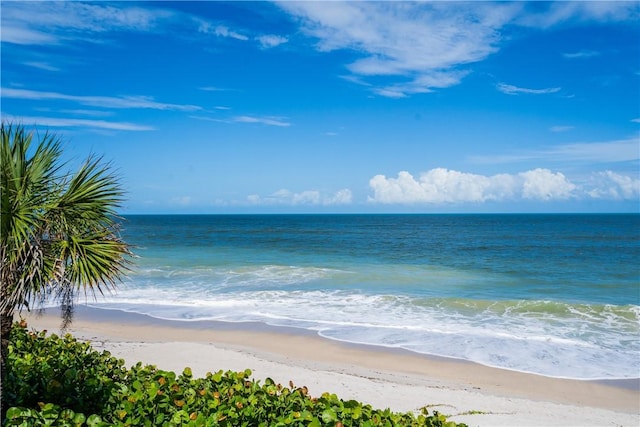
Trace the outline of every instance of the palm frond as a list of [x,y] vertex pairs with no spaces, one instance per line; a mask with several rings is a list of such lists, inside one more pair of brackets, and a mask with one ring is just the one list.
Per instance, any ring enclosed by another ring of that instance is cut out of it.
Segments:
[[100,157],[90,157],[76,173],[61,173],[61,141],[48,133],[38,138],[37,146],[31,146],[35,138],[22,127],[3,124],[0,159],[1,186],[0,197],[0,257],[2,264],[0,271],[0,308],[4,314],[27,302],[39,302],[51,294],[61,300],[64,311],[72,310],[73,297],[81,289],[94,293],[112,289],[128,270],[130,248],[117,234],[117,210],[122,201],[123,193],[118,181],[109,164],[104,164]]
[[104,165],[101,158],[88,158],[85,163],[69,180],[59,199],[56,207],[60,212],[78,219],[110,223],[112,218],[116,216],[116,210],[120,205],[123,199],[123,193],[119,186],[118,179],[111,171],[109,164]]
[[51,198],[55,198],[55,176],[60,167],[58,163],[61,154],[60,141],[51,135],[45,133],[33,155],[29,156],[29,151],[32,141],[32,133],[27,134],[24,128],[20,127],[6,126],[2,124],[1,172],[0,241],[11,249],[9,255],[10,259],[20,245],[38,233],[42,226],[41,219],[41,213],[47,209],[47,205]]
[[86,292],[98,292],[102,293],[106,290],[111,290],[128,270],[128,257],[130,253],[128,246],[107,231],[87,233],[81,236],[70,235],[66,241],[60,243],[61,249],[61,259],[66,263],[64,276],[68,285],[78,289],[82,288]]

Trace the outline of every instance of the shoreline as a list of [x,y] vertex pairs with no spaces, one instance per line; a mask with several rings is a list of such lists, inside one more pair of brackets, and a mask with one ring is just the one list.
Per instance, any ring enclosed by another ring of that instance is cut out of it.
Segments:
[[[598,425],[614,423],[618,425],[637,425],[640,421],[640,379],[620,380],[578,380],[554,378],[491,367],[467,361],[419,354],[406,350],[348,343],[324,338],[311,331],[277,327],[255,323],[231,323],[211,321],[170,321],[124,311],[77,306],[73,322],[67,331],[79,339],[90,341],[96,350],[106,349],[130,366],[138,361],[179,372],[188,365],[197,376],[204,376],[207,371],[252,369],[254,378],[261,380],[270,377],[284,384],[291,380],[297,385],[306,385],[312,394],[319,395],[328,390],[346,400],[351,398],[383,408],[388,407],[395,411],[414,411],[425,406],[449,416],[451,420],[472,425],[545,425],[555,417],[565,418],[569,413],[574,425]],[[60,334],[59,309],[51,308],[42,314],[22,312],[30,328]]]

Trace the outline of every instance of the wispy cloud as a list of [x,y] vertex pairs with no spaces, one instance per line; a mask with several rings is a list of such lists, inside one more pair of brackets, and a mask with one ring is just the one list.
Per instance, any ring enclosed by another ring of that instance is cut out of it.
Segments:
[[568,59],[585,59],[595,57],[600,55],[600,52],[589,50],[581,50],[581,51],[570,53],[564,53],[563,56],[564,57]]
[[340,75],[339,78],[362,86],[371,87],[374,85],[370,83],[357,76],[351,75]]
[[343,189],[331,194],[326,194],[316,190],[308,190],[296,193],[286,189],[281,189],[267,196],[251,195],[247,197],[247,203],[251,205],[274,205],[297,206],[305,205],[310,206],[324,206],[347,205],[352,203],[352,192],[348,189]]
[[288,42],[288,38],[276,35],[262,35],[255,38],[260,44],[262,48],[272,48]]
[[214,92],[223,91],[227,91],[231,89],[227,89],[213,86],[205,86],[203,87],[199,87],[199,90],[206,91]]
[[302,31],[318,40],[317,49],[324,52],[347,48],[364,56],[345,66],[354,74],[361,77],[374,76],[385,76],[396,79],[397,83],[375,86],[374,92],[383,96],[400,98],[415,93],[421,93],[458,84],[467,72],[457,67],[482,60],[497,50],[498,35],[495,29],[506,23],[519,7],[501,3],[489,5],[478,4],[461,6],[454,3],[356,2],[284,2],[279,3],[280,7],[300,20]]
[[286,119],[282,117],[269,116],[265,117],[248,116],[237,116],[232,118],[231,121],[237,123],[254,123],[268,125],[270,126],[287,127],[291,126],[291,122],[285,121]]
[[36,91],[32,90],[9,88],[1,88],[0,95],[4,98],[11,98],[35,100],[58,100],[74,102],[83,105],[106,108],[125,109],[150,109],[163,110],[194,111],[201,110],[201,107],[193,105],[184,105],[156,102],[152,97],[142,96],[125,96],[121,97],[99,96],[83,96],[64,94],[56,92]]
[[231,123],[231,121],[227,119],[211,117],[208,116],[190,115],[189,118],[205,121],[221,123]]
[[631,122],[638,123],[640,123],[640,118],[634,118],[636,119],[632,119]]
[[61,70],[57,67],[50,64],[46,62],[32,61],[27,61],[29,62],[24,62],[24,65],[40,69],[47,71],[51,71],[56,72]]
[[576,162],[605,163],[610,163],[632,161],[640,160],[640,148],[639,150],[640,139],[636,137],[627,139],[601,142],[583,143],[564,144],[541,150],[534,150],[515,152],[510,154],[506,154],[481,156],[472,156],[468,159],[473,163],[492,164],[514,163],[529,161],[556,162],[563,162],[567,163]]
[[60,113],[78,115],[98,117],[105,117],[112,116],[115,114],[111,111],[92,110],[84,109],[63,109],[61,110],[56,110]]
[[428,75],[424,75],[417,78],[410,82],[399,84],[395,84],[380,88],[376,88],[372,91],[383,96],[395,98],[405,97],[409,94],[424,93],[432,92],[434,89],[445,88],[459,84],[462,79],[469,73],[465,71],[453,71],[445,73],[435,72]]
[[521,200],[530,200],[550,202],[559,200],[596,198],[601,199],[632,200],[640,198],[640,179],[615,173],[610,171],[594,174],[589,182],[582,184],[574,183],[562,173],[540,168],[514,174],[500,174],[488,176],[439,168],[422,173],[417,179],[407,171],[400,171],[397,177],[387,177],[383,175],[376,175],[368,182],[374,194],[368,198],[370,203],[391,204],[457,204],[495,202]]
[[108,130],[133,131],[151,131],[156,129],[154,127],[125,122],[97,120],[65,118],[22,116],[12,116],[3,114],[3,118],[11,122],[21,123],[27,125],[34,125],[52,127],[75,128],[86,128]]
[[[360,84],[375,76],[385,76],[390,83],[377,83],[370,89],[376,94],[387,97],[400,98],[419,93],[425,93],[459,84],[470,71],[466,66],[483,60],[499,50],[504,41],[503,34],[505,27],[510,25],[543,28],[560,23],[592,21],[630,21],[638,19],[638,3],[614,4],[620,2],[555,2],[533,5],[523,2],[475,2],[467,3],[445,2],[299,2],[281,1],[277,4],[298,21],[302,32],[317,40],[316,49],[326,52],[342,49],[350,50],[361,58],[344,65],[357,79],[353,80]],[[528,89],[509,93],[548,93]],[[577,54],[585,56],[591,53],[586,51]]]
[[63,45],[71,41],[80,40],[91,43],[104,43],[112,33],[121,33],[132,32],[143,33],[172,31],[177,34],[198,32],[222,38],[243,41],[255,40],[263,49],[277,46],[288,41],[286,37],[267,34],[258,36],[252,31],[234,28],[223,22],[212,22],[195,15],[163,7],[161,2],[148,7],[152,3],[133,5],[122,2],[117,4],[109,4],[101,2],[59,1],[33,2],[12,2],[3,2],[2,9],[2,43],[8,43],[26,45]]
[[212,34],[219,37],[230,38],[238,40],[245,41],[249,40],[249,37],[245,35],[231,29],[227,25],[214,24],[210,22],[206,21],[201,21],[198,29],[201,33],[208,34]]
[[558,1],[556,2],[537,2],[533,4],[526,4],[522,14],[514,21],[519,25],[545,29],[553,26],[570,22],[582,23],[587,22],[630,22],[640,20],[640,5],[636,2],[598,1]]
[[216,117],[192,115],[190,117],[194,119],[214,122],[231,124],[238,123],[259,124],[280,127],[288,127],[292,125],[286,118],[277,116],[253,116],[245,115],[230,117]]
[[136,6],[115,7],[110,5],[98,3],[64,2],[39,2],[36,7],[32,2],[4,2],[2,6],[2,42],[21,44],[59,44],[72,39],[92,40],[87,35],[94,33],[104,33],[110,31],[151,31],[162,23],[174,18],[174,12],[159,8],[143,8]]
[[551,94],[559,92],[562,89],[559,87],[546,88],[540,89],[536,89],[524,88],[504,83],[500,83],[496,86],[499,91],[509,95],[526,94],[540,95],[543,94]]
[[[0,38],[0,42],[5,43],[10,43],[24,45],[39,45],[58,44],[58,37],[35,29],[15,27],[10,24],[5,24],[4,18],[2,21],[2,37]],[[10,3],[6,1],[3,5],[4,10],[6,4]],[[18,2],[14,2],[16,5]]]
[[635,138],[604,142],[567,144],[558,146],[548,150],[540,152],[540,155],[546,158],[555,159],[565,161],[569,159],[576,161],[603,162],[613,162],[634,161],[640,159],[640,138]]

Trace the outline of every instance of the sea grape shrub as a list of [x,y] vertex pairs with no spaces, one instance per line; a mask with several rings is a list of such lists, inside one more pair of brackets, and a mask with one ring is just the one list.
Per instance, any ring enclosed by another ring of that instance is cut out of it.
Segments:
[[2,379],[2,403],[5,408],[16,406],[38,408],[38,403],[45,402],[78,412],[93,413],[101,412],[103,403],[111,396],[113,387],[122,382],[126,377],[127,370],[124,366],[124,361],[111,356],[107,351],[99,352],[94,350],[89,343],[79,342],[69,334],[63,337],[55,335],[46,336],[46,331],[37,333],[28,331],[24,325],[16,324],[12,329],[7,361],[6,377]]
[[[91,350],[88,344],[78,342],[71,338],[28,333],[23,328],[13,336],[9,369],[14,376],[26,374],[25,370],[32,369],[41,375],[26,375],[19,380],[12,377],[12,408],[8,411],[5,425],[114,426],[312,426],[415,426],[448,427],[465,426],[448,421],[438,413],[429,414],[425,408],[420,415],[380,410],[354,400],[345,401],[327,392],[316,398],[309,395],[306,387],[296,387],[291,381],[288,388],[268,378],[263,383],[251,378],[252,370],[209,373],[203,378],[194,378],[190,368],[185,368],[180,375],[138,363],[127,370],[123,368],[123,362],[114,358],[107,352],[99,353]],[[60,393],[63,388],[68,392],[89,392],[89,384],[97,389],[100,403],[91,402],[85,397],[79,400],[66,398]],[[88,362],[89,373],[83,376],[77,374],[78,363]],[[46,357],[49,353],[62,360],[57,365]],[[31,386],[44,391],[32,392]],[[61,385],[50,385],[55,380]],[[26,354],[40,355],[34,358]]]

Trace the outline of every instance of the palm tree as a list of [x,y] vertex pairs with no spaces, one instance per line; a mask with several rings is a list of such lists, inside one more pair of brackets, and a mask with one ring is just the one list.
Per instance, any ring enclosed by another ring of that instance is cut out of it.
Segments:
[[119,238],[116,210],[121,204],[123,192],[109,164],[102,164],[102,160],[91,155],[76,173],[63,172],[61,142],[56,136],[46,133],[33,145],[34,134],[26,131],[24,126],[1,124],[0,166],[1,183],[0,192],[0,307],[2,362],[2,374],[5,369],[5,357],[15,312],[53,298],[62,306],[63,328],[71,321],[74,301],[81,290],[85,296],[112,290],[126,272],[131,253],[130,246]]

